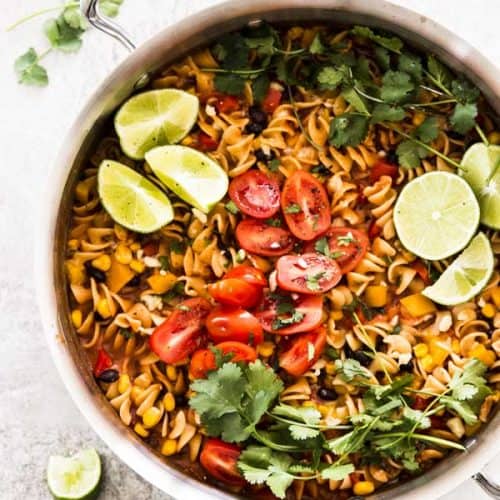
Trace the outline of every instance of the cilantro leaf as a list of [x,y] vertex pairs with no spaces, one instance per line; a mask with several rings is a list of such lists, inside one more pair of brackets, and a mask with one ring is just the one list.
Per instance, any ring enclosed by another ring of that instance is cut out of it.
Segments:
[[74,52],[79,50],[82,44],[81,37],[85,30],[80,27],[74,27],[67,22],[63,13],[56,19],[48,19],[44,25],[44,32],[52,47],[65,52]]
[[99,0],[99,8],[103,14],[109,17],[115,17],[118,15],[120,7],[124,0]]
[[419,410],[415,410],[409,407],[405,407],[402,414],[404,418],[412,423],[412,425],[416,425],[418,429],[427,429],[431,427],[431,423],[430,418],[426,416],[423,412]]
[[313,426],[318,425],[321,419],[321,413],[314,408],[310,407],[295,407],[281,403],[272,410],[272,414],[276,415],[305,424]]
[[399,57],[398,66],[398,70],[405,73],[409,74],[417,84],[422,80],[422,65],[419,57],[413,54],[405,52]]
[[329,243],[327,238],[326,237],[322,237],[315,242],[314,247],[315,251],[329,257],[331,252],[330,251]]
[[382,103],[377,103],[373,109],[372,114],[371,123],[374,124],[386,121],[390,121],[395,122],[403,120],[405,117],[405,111],[402,107],[396,106],[392,106],[388,104]]
[[319,72],[316,77],[318,83],[321,90],[334,90],[348,77],[349,71],[347,66],[341,66],[337,68],[331,66],[327,66],[322,68]]
[[306,280],[306,287],[311,291],[319,291],[320,289],[319,281],[324,277],[325,273],[326,272],[320,272],[314,275],[307,275]]
[[403,46],[403,42],[399,38],[395,37],[388,37],[376,34],[369,28],[365,26],[356,26],[350,31],[356,36],[366,38],[372,41],[388,50],[396,53],[400,53]]
[[322,470],[320,474],[322,479],[327,480],[335,480],[339,481],[344,479],[351,473],[355,470],[353,464],[347,464],[341,465],[333,464]]
[[81,11],[79,6],[69,5],[64,8],[62,15],[67,24],[69,24],[72,28],[85,30],[88,26],[87,22]]
[[324,54],[327,50],[321,39],[320,33],[317,33],[314,38],[309,47],[309,52],[312,54]]
[[239,95],[244,91],[245,85],[246,80],[235,74],[230,74],[222,73],[220,74],[216,74],[214,78],[214,84],[216,89],[221,92],[232,95]]
[[391,62],[390,57],[388,50],[382,47],[375,47],[374,53],[375,55],[375,59],[381,68],[385,71],[389,70]]
[[275,158],[269,162],[268,167],[271,172],[277,172],[279,168],[280,164],[280,163],[279,159]]
[[437,59],[433,55],[429,55],[427,61],[427,70],[429,75],[435,84],[442,89],[447,89],[450,87],[452,79],[452,75],[450,71]]
[[439,133],[438,119],[434,116],[430,116],[425,119],[415,130],[415,134],[418,139],[426,144],[431,142],[437,138]]
[[234,215],[238,214],[240,211],[236,205],[231,199],[230,201],[225,204],[225,209]]
[[360,377],[366,379],[370,378],[369,372],[358,361],[354,359],[345,359],[344,361],[340,360],[335,360],[335,366],[338,372],[344,381],[348,382],[352,382],[355,378]]
[[301,206],[296,203],[292,203],[285,208],[284,212],[288,214],[297,214],[302,212]]
[[382,79],[382,85],[380,93],[381,100],[391,103],[399,103],[408,97],[408,94],[414,90],[414,84],[408,74],[400,71],[395,71],[389,70],[384,75]]
[[467,80],[462,77],[458,79],[451,82],[451,89],[453,94],[457,101],[463,104],[470,103],[474,103],[478,100],[480,93],[478,89]]
[[345,113],[334,118],[330,123],[329,142],[334,146],[338,148],[342,146],[357,146],[364,140],[368,131],[368,117],[352,113]]
[[48,76],[45,68],[39,64],[39,57],[35,49],[31,48],[15,60],[14,67],[16,73],[18,77],[18,82],[29,85],[44,86],[48,85]]
[[465,134],[474,127],[475,123],[475,119],[477,115],[477,105],[473,103],[468,103],[464,104],[460,103],[457,103],[453,112],[450,118],[450,123],[454,131],[455,131],[461,134]]
[[224,69],[242,69],[248,66],[249,55],[250,49],[245,38],[238,32],[233,32],[222,36],[217,39],[217,43],[213,47],[212,51],[214,55],[219,61]]
[[409,139],[401,142],[396,149],[396,153],[398,157],[398,162],[401,167],[406,168],[416,168],[420,166],[421,159],[427,157],[427,151],[413,141]]
[[341,92],[342,97],[350,104],[354,107],[355,110],[361,113],[368,115],[369,111],[367,105],[365,101],[358,93],[354,88],[348,88]]
[[253,97],[256,102],[261,103],[266,95],[268,91],[270,83],[269,77],[264,73],[255,78],[252,82],[252,91]]

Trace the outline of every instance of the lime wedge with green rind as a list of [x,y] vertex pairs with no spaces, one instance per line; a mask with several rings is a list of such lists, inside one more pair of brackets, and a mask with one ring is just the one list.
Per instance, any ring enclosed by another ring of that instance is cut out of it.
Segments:
[[79,452],[71,457],[57,456],[50,456],[47,471],[47,480],[49,489],[54,498],[61,500],[90,500],[97,497],[99,490],[101,475],[101,461],[95,449],[87,449]]
[[171,145],[154,148],[146,153],[146,160],[157,177],[180,198],[205,213],[209,213],[213,206],[225,196],[228,188],[228,176],[219,164],[206,155],[194,149],[178,145]]
[[155,147],[167,144],[175,144],[184,138],[195,124],[198,115],[199,101],[197,97],[185,91],[174,89],[161,89],[141,93],[127,100],[121,107],[115,117],[115,129],[120,139],[121,146],[126,155],[135,159],[143,159],[146,152]]
[[492,275],[494,268],[494,255],[489,241],[485,234],[480,231],[471,241],[465,249],[447,268],[433,285],[428,287],[423,290],[422,294],[438,304],[450,306],[466,302],[478,294],[487,284]]
[[173,208],[166,194],[157,186],[134,170],[118,162],[110,160],[104,160],[101,164],[98,171],[98,192],[103,206],[115,222],[135,232],[146,233],[154,232],[172,220],[174,216]]
[[481,213],[480,222],[494,229],[500,229],[500,146],[494,145],[487,146],[482,143],[476,143],[469,147],[462,158],[460,174],[469,184],[472,188],[479,202]]
[[479,205],[470,186],[460,176],[447,172],[437,171],[425,174],[414,179],[403,188],[395,204],[393,217],[396,230],[401,243],[409,250],[419,257],[431,260],[444,259],[461,251],[471,239],[475,233],[479,224]]

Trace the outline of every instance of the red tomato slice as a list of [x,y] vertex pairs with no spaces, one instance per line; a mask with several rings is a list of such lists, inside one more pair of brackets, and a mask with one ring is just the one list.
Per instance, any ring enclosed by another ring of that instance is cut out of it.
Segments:
[[236,486],[244,486],[246,482],[237,469],[237,463],[240,453],[240,448],[233,444],[226,443],[221,440],[213,438],[208,438],[204,444],[200,456],[200,462],[203,467],[212,477],[229,485]]
[[276,88],[270,86],[268,91],[261,104],[263,110],[269,113],[273,113],[275,109],[279,106],[282,98],[282,92]]
[[257,354],[256,350],[252,347],[248,345],[241,342],[233,341],[225,341],[215,345],[215,348],[221,350],[223,354],[232,354],[233,356],[231,359],[232,362],[251,362],[257,360]]
[[277,182],[259,170],[251,170],[234,178],[231,182],[229,188],[229,195],[232,200],[242,212],[253,217],[265,219],[271,217],[278,212],[280,205],[280,189]]
[[166,363],[176,363],[186,358],[198,347],[201,340],[201,330],[205,323],[205,319],[212,308],[210,304],[206,299],[200,298],[194,298],[183,301],[179,304],[174,311],[163,323],[156,327],[149,341],[150,348],[154,352]]
[[157,254],[159,249],[159,243],[156,241],[152,241],[144,245],[142,249],[145,256],[153,256]]
[[[265,331],[281,335],[287,335],[305,332],[312,330],[319,326],[322,322],[323,302],[322,297],[318,295],[300,296],[295,300],[290,296],[283,296],[278,298],[270,293],[264,300],[261,309],[256,315],[262,326]],[[296,321],[292,321],[295,317]]]
[[229,113],[238,110],[240,106],[238,99],[234,96],[229,95],[225,94],[216,94],[217,99],[215,102],[215,107],[219,113]]
[[206,327],[212,340],[217,343],[227,341],[237,341],[246,344],[255,345],[260,344],[263,340],[263,332],[262,327],[259,321],[254,315],[242,308],[238,308],[216,307],[208,316],[206,322]]
[[242,279],[236,278],[226,278],[208,286],[208,292],[215,300],[223,304],[237,307],[250,308],[255,306],[261,301],[262,295],[262,288],[248,283]]
[[[366,254],[369,244],[369,239],[365,232],[356,229],[345,227],[332,227],[322,236],[327,238],[330,252],[340,268],[342,274],[346,274],[355,268]],[[307,246],[306,251],[311,251],[315,250],[317,241]]]
[[336,285],[342,277],[340,269],[337,263],[333,260],[319,253],[307,253],[300,255],[291,255],[280,257],[276,264],[276,278],[279,287],[289,291],[306,294],[320,294],[324,293]]
[[321,327],[313,331],[292,337],[291,346],[285,351],[280,354],[279,359],[279,366],[290,374],[297,377],[302,375],[313,366],[320,356],[325,348],[327,335],[325,327]]
[[372,220],[368,228],[368,235],[371,241],[372,240],[374,239],[381,234],[382,228],[378,225],[376,223],[376,219]]
[[102,348],[100,348],[97,353],[97,358],[93,370],[94,376],[98,377],[107,369],[111,367],[113,363],[111,356]]
[[242,221],[237,225],[235,234],[239,246],[249,252],[263,256],[280,256],[290,252],[294,244],[294,240],[290,232],[283,228],[270,226],[262,221],[254,219],[247,219]]
[[424,284],[428,286],[428,285],[432,284],[432,280],[430,279],[429,272],[427,267],[422,261],[418,260],[415,260],[411,265],[411,266],[417,273],[424,283]]
[[204,152],[211,151],[217,149],[218,145],[218,141],[217,141],[210,136],[202,132],[201,131],[198,135],[197,143],[196,145],[196,149],[197,149]]
[[327,230],[331,222],[331,218],[329,202],[327,193],[322,183],[316,179],[313,175],[305,171],[298,170],[286,180],[281,197],[281,205],[284,216],[290,230],[297,238],[308,241],[313,239]]
[[225,274],[225,278],[239,278],[252,285],[264,288],[268,283],[265,274],[261,270],[249,265],[240,265],[233,268]]
[[378,161],[372,168],[370,174],[370,178],[371,182],[375,182],[381,177],[385,175],[391,177],[392,179],[396,179],[398,174],[398,167],[389,163],[382,161]]

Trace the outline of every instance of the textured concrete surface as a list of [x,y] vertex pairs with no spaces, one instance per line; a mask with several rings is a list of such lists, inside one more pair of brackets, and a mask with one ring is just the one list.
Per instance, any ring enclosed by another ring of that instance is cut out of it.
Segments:
[[[68,453],[85,446],[95,446],[103,456],[105,468],[104,489],[101,498],[107,500],[164,500],[168,497],[145,482],[121,462],[100,440],[74,406],[55,370],[44,341],[35,301],[32,275],[33,235],[37,217],[37,207],[45,182],[50,182],[50,169],[63,136],[87,97],[99,84],[108,71],[126,55],[124,49],[101,34],[91,31],[85,35],[84,45],[78,54],[50,54],[45,61],[51,80],[50,86],[43,89],[18,86],[12,70],[13,60],[31,46],[44,51],[46,44],[41,33],[42,18],[33,20],[11,33],[4,33],[4,27],[30,12],[57,4],[59,0],[2,0],[0,12],[0,148],[2,155],[0,170],[0,408],[0,500],[49,499],[44,480],[47,457],[53,453]],[[500,4],[497,0],[476,0],[470,3],[463,0],[397,0],[403,4],[435,19],[458,33],[495,62],[500,58],[500,39],[498,35]],[[158,30],[190,13],[217,2],[217,0],[125,0],[119,20],[139,42]],[[450,500],[487,497],[471,480],[444,498]],[[490,470],[498,470],[500,462],[497,458]]]

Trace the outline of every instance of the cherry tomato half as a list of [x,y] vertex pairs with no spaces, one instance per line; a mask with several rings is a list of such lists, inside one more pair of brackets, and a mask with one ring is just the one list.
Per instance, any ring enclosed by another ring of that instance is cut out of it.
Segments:
[[237,110],[240,107],[238,99],[234,96],[226,94],[220,94],[215,94],[216,98],[215,105],[216,108],[219,113],[230,113]]
[[303,334],[297,335],[292,338],[290,347],[279,355],[279,366],[290,374],[296,377],[303,375],[306,371],[310,369],[318,359],[324,350],[326,343],[326,330],[323,326],[313,331]]
[[263,256],[280,256],[290,252],[294,244],[294,240],[290,232],[280,227],[269,226],[265,222],[254,219],[247,219],[242,221],[237,225],[235,234],[239,246],[249,252]]
[[316,179],[313,175],[305,171],[297,170],[286,181],[282,191],[281,200],[281,205],[284,216],[290,231],[299,239],[308,241],[313,239],[327,230],[331,222],[330,207],[327,193],[322,183]]
[[[209,349],[201,349],[194,352],[191,358],[189,372],[192,379],[205,378],[208,372],[216,369],[215,354]],[[215,348],[220,350],[225,355],[232,354],[231,361],[236,362],[251,362],[257,360],[257,354],[256,350],[249,346],[240,342],[230,341],[215,344]]]
[[262,327],[258,319],[252,314],[244,309],[240,308],[216,307],[208,316],[206,322],[206,327],[212,340],[217,343],[227,341],[237,341],[245,344],[256,345],[260,344],[263,340],[263,332]]
[[336,285],[342,277],[340,269],[337,263],[333,260],[319,253],[307,253],[300,255],[293,255],[283,256],[279,258],[276,264],[276,277],[278,285],[282,289],[294,292],[306,294],[320,294],[324,293]]
[[262,303],[261,310],[256,313],[257,317],[265,331],[281,335],[287,335],[305,332],[312,330],[319,326],[322,320],[323,302],[322,297],[318,295],[300,296],[295,300],[290,296],[282,297],[278,298],[274,295],[268,295]]
[[100,348],[97,353],[97,358],[93,370],[94,375],[99,378],[100,374],[112,366],[113,362],[111,356],[107,353],[105,349]]
[[174,311],[165,321],[155,328],[150,338],[149,343],[151,350],[157,354],[164,363],[176,363],[186,358],[198,347],[201,340],[200,334],[206,318],[212,307],[206,299],[200,298],[193,298],[184,301],[179,304]]
[[200,463],[207,472],[216,479],[232,486],[242,486],[246,483],[240,474],[237,468],[237,463],[240,453],[239,447],[233,444],[226,443],[219,439],[212,438],[205,440],[200,456]]
[[368,237],[369,237],[371,241],[381,234],[382,228],[377,224],[375,219],[373,220],[372,220],[368,228]]
[[259,269],[249,265],[240,265],[234,267],[227,272],[224,277],[227,278],[238,278],[243,280],[249,284],[263,288],[267,286],[267,280],[265,274]]
[[234,178],[231,182],[229,188],[229,195],[231,199],[243,213],[257,218],[261,218],[265,219],[271,217],[279,210],[280,204],[280,188],[276,180],[269,177],[264,173],[258,170],[251,170]]
[[282,98],[282,92],[278,89],[270,86],[266,95],[263,100],[261,105],[263,110],[267,113],[273,113],[275,109],[279,106]]
[[411,265],[411,267],[415,270],[426,286],[432,284],[432,280],[431,280],[427,266],[421,261],[419,260],[415,260]]
[[210,136],[202,132],[201,131],[198,135],[197,142],[195,147],[199,150],[204,152],[211,151],[217,149],[218,145],[218,141],[214,139]]
[[372,168],[370,174],[370,178],[371,182],[376,182],[380,177],[384,176],[388,176],[392,178],[392,179],[396,179],[398,174],[398,167],[389,163],[382,161],[378,161]]
[[260,301],[262,297],[262,288],[248,283],[242,279],[238,278],[225,278],[215,283],[208,286],[208,292],[214,299],[222,304],[239,307],[248,308],[256,306]]
[[[368,236],[362,231],[356,229],[345,227],[332,227],[323,235],[327,238],[330,253],[339,266],[342,273],[344,274],[349,272],[355,268],[366,254],[369,244]],[[314,251],[317,242],[307,246],[306,251]]]

